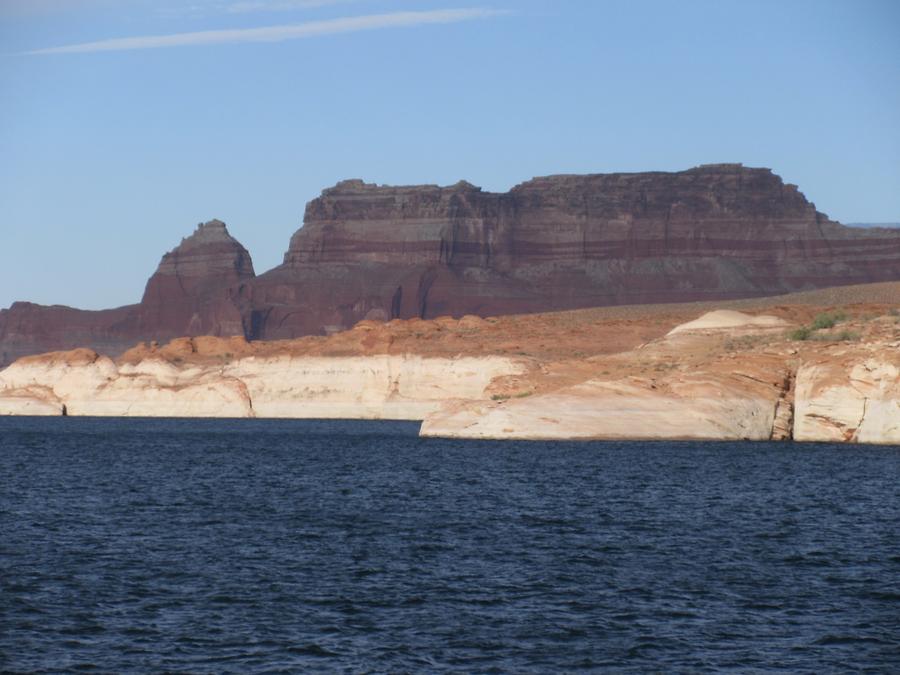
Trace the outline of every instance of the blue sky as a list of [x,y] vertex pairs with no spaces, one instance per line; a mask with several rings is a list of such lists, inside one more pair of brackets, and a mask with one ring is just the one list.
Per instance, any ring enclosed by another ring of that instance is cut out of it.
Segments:
[[465,0],[0,0],[0,307],[19,299],[97,308],[137,301],[161,256],[202,221],[218,217],[250,251],[258,273],[279,263],[307,201],[340,179],[355,177],[381,183],[452,183],[462,178],[491,190],[502,190],[538,174],[679,169],[724,160],[773,168],[833,218],[851,221],[900,221],[900,4],[893,0],[694,0]]

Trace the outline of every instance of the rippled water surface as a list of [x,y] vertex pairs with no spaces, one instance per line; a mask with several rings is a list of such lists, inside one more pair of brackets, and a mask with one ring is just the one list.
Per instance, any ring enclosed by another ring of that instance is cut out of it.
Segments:
[[900,448],[773,444],[459,442],[416,438],[416,424],[355,422],[56,419],[0,419],[0,670],[68,672],[91,666],[100,671],[275,672],[291,671],[410,672],[483,672],[788,670],[809,672],[900,671]]

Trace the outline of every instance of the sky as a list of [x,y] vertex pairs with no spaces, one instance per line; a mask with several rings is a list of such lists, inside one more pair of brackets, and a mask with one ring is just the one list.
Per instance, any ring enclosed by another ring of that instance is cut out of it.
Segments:
[[735,162],[772,168],[832,218],[846,222],[900,222],[900,2],[889,0],[226,0],[0,0],[0,308],[21,300],[98,309],[136,302],[160,258],[201,222],[219,217],[250,251],[258,274],[280,263],[292,233],[301,226],[305,203],[339,180],[353,177],[384,184],[453,183],[462,179],[498,192],[537,175],[683,169],[705,163]]

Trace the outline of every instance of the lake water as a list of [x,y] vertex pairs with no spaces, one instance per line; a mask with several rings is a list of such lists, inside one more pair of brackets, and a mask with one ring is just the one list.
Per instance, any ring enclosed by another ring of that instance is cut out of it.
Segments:
[[778,444],[468,442],[416,438],[416,424],[364,422],[44,419],[0,418],[0,671],[57,672],[94,669],[106,672],[486,672],[782,670],[900,672],[900,448]]

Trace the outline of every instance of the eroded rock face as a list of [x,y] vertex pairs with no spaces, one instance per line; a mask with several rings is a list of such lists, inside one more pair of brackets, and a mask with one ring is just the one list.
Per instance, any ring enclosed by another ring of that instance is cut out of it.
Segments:
[[862,346],[842,349],[837,353],[802,364],[797,375],[795,439],[802,441],[879,443],[900,443],[900,343],[894,343],[887,348],[867,349]]
[[272,340],[331,333],[350,328],[361,320],[503,315],[610,305],[729,299],[848,284],[900,279],[900,230],[847,228],[826,218],[799,191],[769,170],[730,164],[704,166],[680,172],[549,176],[528,181],[504,193],[489,193],[464,181],[448,187],[431,185],[388,187],[350,180],[328,189],[308,204],[303,227],[294,234],[282,265],[255,278],[249,255],[218,220],[206,223],[163,259],[139,304],[99,313],[18,303],[0,313],[0,367],[25,354],[85,345],[115,355],[137,342],[206,334]]
[[[75,416],[250,417],[402,419],[420,419],[441,406],[447,400],[461,398],[476,400],[485,398],[485,390],[494,378],[518,373],[524,368],[515,360],[502,357],[485,357],[453,359],[381,354],[364,357],[324,357],[283,354],[226,359],[162,358],[162,354],[178,353],[192,341],[183,338],[169,350],[137,360],[124,359],[119,364],[86,349],[23,358],[0,373],[0,414],[66,415]],[[230,349],[231,340],[222,340],[222,349]]]
[[675,173],[610,174],[537,178],[503,193],[487,193],[465,181],[449,187],[428,186],[388,187],[347,180],[327,190],[307,206],[304,227],[293,236],[283,265],[257,278],[249,289],[251,338],[269,339],[348,328],[360,319],[473,314],[482,316],[620,304],[669,302],[747,297],[820,287],[900,278],[900,231],[852,229],[831,221],[797,190],[769,170],[732,165],[712,165]]
[[776,389],[757,387],[758,391],[750,391],[733,377],[688,377],[665,391],[655,389],[640,380],[609,382],[593,380],[541,396],[510,401],[502,405],[456,403],[426,417],[421,430],[422,435],[494,439],[647,439],[766,440],[771,439],[778,393]]
[[44,306],[31,303],[16,303],[7,310],[0,310],[0,367],[29,354],[86,347],[116,356],[142,339],[165,340],[184,335],[244,335],[242,316],[232,297],[233,289],[254,277],[252,262],[247,250],[229,234],[224,223],[214,220],[199,225],[194,233],[162,258],[160,265],[148,282],[143,298],[139,304],[101,311],[90,311],[61,306]]
[[242,245],[229,234],[225,224],[217,219],[197,226],[196,231],[176,248],[164,255],[157,270],[148,282],[140,306],[138,322],[140,334],[159,339],[167,339],[179,336],[208,335],[242,335],[244,331],[240,312],[232,299],[233,288],[244,282],[253,279],[255,275],[250,255]]
[[[595,374],[588,380],[546,392],[536,391],[517,383],[519,392],[496,397],[490,402],[452,401],[423,420],[421,435],[490,439],[644,439],[767,440],[784,438],[779,417],[791,379],[789,361],[777,352],[746,354],[738,361],[728,357],[709,358],[723,339],[769,340],[773,325],[786,326],[774,316],[752,316],[734,311],[715,311],[673,329],[666,336],[632,350],[588,363],[585,370]],[[634,373],[649,367],[652,374],[613,374],[617,364]]]
[[[422,435],[470,438],[736,439],[900,443],[900,307],[870,302],[843,305],[839,326],[813,330],[809,339],[793,339],[793,329],[819,316],[823,305],[789,304],[790,297],[811,301],[810,294],[781,297],[763,313],[716,309],[697,317],[697,304],[595,309],[538,315],[395,320],[385,323],[365,321],[345,333],[272,342],[205,336],[136,346],[115,361],[86,349],[23,358],[0,373],[0,414],[189,416],[423,419]],[[900,299],[900,282],[820,291],[817,295],[865,298],[891,289],[891,297]],[[772,300],[732,302],[744,308]]]
[[0,369],[21,357],[33,354],[85,346],[107,353],[116,354],[133,344],[131,320],[137,309],[136,304],[109,310],[95,311],[81,310],[64,306],[46,306],[25,302],[16,302],[8,309],[0,310]]

